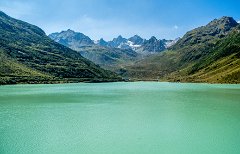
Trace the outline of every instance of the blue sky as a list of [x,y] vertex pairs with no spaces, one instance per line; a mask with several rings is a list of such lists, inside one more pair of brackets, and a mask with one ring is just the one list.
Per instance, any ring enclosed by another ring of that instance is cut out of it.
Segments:
[[174,39],[174,38],[183,36],[188,31],[192,29],[206,24],[212,20],[224,16],[231,16],[238,21],[240,20],[240,0],[0,0],[0,9],[11,16],[31,23],[40,27],[48,34],[54,32],[58,32],[69,28],[83,33],[96,40],[96,39],[103,38],[107,40],[110,40],[120,34],[124,37],[129,37],[137,34],[147,39],[154,35],[158,38]]

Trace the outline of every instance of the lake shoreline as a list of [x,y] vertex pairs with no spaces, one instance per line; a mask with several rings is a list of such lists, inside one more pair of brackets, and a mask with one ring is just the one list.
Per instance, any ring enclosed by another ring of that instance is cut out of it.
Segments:
[[0,80],[0,86],[6,85],[10,85],[27,84],[47,84],[45,85],[50,84],[57,84],[74,83],[101,83],[114,82],[118,82],[122,81],[127,82],[126,80],[120,79],[73,79],[75,80],[69,79],[64,79],[62,80],[32,80],[26,81],[24,82],[20,80],[21,81],[9,81],[5,82],[2,80]]
[[208,82],[182,82],[168,81],[150,80],[117,80],[113,81],[77,81],[79,82],[66,81],[44,82],[33,82],[35,83],[29,82],[24,82],[8,84],[0,84],[0,86],[17,85],[45,85],[66,84],[83,83],[109,83],[126,82],[126,83],[129,82],[135,83],[140,82],[148,82],[165,83],[163,82],[172,83],[189,84],[204,84],[217,85],[215,84],[219,85],[223,84],[230,85],[239,85],[239,83],[224,83]]

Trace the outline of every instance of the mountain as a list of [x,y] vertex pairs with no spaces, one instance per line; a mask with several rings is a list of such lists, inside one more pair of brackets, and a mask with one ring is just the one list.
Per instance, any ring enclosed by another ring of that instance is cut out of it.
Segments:
[[79,53],[64,46],[52,40],[38,27],[16,19],[10,17],[4,13],[0,11],[0,61],[1,59],[0,68],[0,84],[23,83],[44,83],[67,82],[92,81],[113,81],[120,80],[120,78],[112,72],[104,70],[90,61],[82,57]]
[[[76,51],[77,51],[84,57],[106,69],[113,71],[118,72],[127,65],[131,64],[135,61],[137,61],[151,54],[160,52],[166,49],[166,45],[173,44],[171,40],[157,40],[154,36],[148,40],[144,39],[137,35],[132,36],[128,39],[124,38],[120,35],[116,38],[111,41],[106,41],[102,38],[99,40],[94,42],[87,36],[81,33],[72,31],[73,30],[66,30],[68,31],[63,31],[59,33],[53,33],[48,36],[55,41]],[[90,42],[86,44],[81,43],[83,38],[87,38]]]
[[207,25],[195,29],[188,32],[174,45],[167,50],[156,55],[153,55],[137,62],[132,65],[125,67],[125,72],[121,75],[134,80],[156,80],[169,81],[192,82],[200,82],[223,83],[240,83],[240,41],[240,26],[232,17],[223,17],[222,18],[213,20]]
[[53,40],[74,50],[79,50],[79,48],[88,46],[92,46],[97,45],[103,47],[115,48],[124,49],[131,49],[140,54],[146,54],[144,55],[160,52],[172,46],[173,45],[178,41],[174,40],[164,40],[166,39],[161,40],[157,40],[156,37],[153,37],[148,40],[144,39],[137,35],[135,35],[129,38],[125,38],[120,35],[116,38],[114,38],[110,41],[105,41],[102,37],[101,39],[94,42],[87,36],[83,34],[78,32],[74,32],[73,30],[68,29],[68,30],[60,32],[53,33],[48,36]]
[[227,35],[232,28],[237,26],[239,24],[231,17],[227,17],[225,16],[219,19],[215,19],[209,23],[205,26],[200,27],[186,33],[183,37],[183,38],[178,41],[171,49],[178,49],[183,47],[188,46],[199,44],[212,44],[218,39],[222,38]]
[[122,37],[120,34],[117,38],[115,38],[111,41],[102,43],[102,45],[98,43],[99,46],[106,46],[115,48],[126,49],[131,49],[139,53],[140,54],[149,54],[153,53],[160,52],[175,44],[176,42],[176,40],[167,40],[165,39],[161,40],[157,40],[154,36],[152,37],[148,40],[144,39],[137,35],[134,35],[134,36],[127,39]]
[[144,42],[146,40],[137,35],[133,35],[135,36],[129,38],[128,41],[132,42],[133,45],[142,45]]
[[113,39],[113,40],[108,42],[108,46],[110,47],[117,48],[122,48],[126,49],[125,43],[126,44],[127,43],[127,39],[122,37],[120,34],[118,37]]
[[106,42],[108,43],[107,46],[110,47],[114,48],[127,49],[131,49],[135,51],[137,51],[137,49],[141,46],[144,41],[145,40],[140,37],[141,36],[136,35],[132,37],[128,38],[130,39],[123,38],[120,34],[116,39],[115,37],[112,41]]
[[67,46],[71,46],[73,48],[71,49],[76,49],[83,46],[94,45],[94,42],[87,36],[83,34],[78,32],[74,32],[73,30],[68,29],[68,30],[60,32],[61,33],[53,33],[49,35],[50,38],[55,41],[63,45]]
[[162,40],[157,40],[156,37],[152,36],[149,40],[145,40],[141,46],[138,50],[138,51],[148,53],[153,53],[160,52],[166,49],[165,44],[166,43]]
[[95,43],[100,46],[107,47],[108,46],[108,42],[107,42],[102,38]]
[[[83,35],[82,33],[78,33],[71,30],[66,30],[68,31],[63,31],[59,33],[54,33],[49,35],[49,37],[55,41],[72,49],[78,52],[84,57],[106,69],[113,71],[116,71],[122,68],[122,65],[125,65],[131,63],[136,60],[139,59],[139,54],[134,51],[129,47],[123,48],[124,43],[123,42],[127,43],[127,39],[123,38],[121,35],[109,42],[106,42],[106,41],[102,39],[98,40],[94,45],[94,43],[90,43],[87,45],[81,45],[81,41],[83,37],[73,37],[74,36],[79,35]],[[69,42],[68,41],[69,40],[74,40],[71,38],[74,38],[75,43]],[[87,40],[91,40],[90,38],[84,35],[84,37],[89,39]],[[63,43],[61,40],[64,38],[64,40],[67,40]],[[77,41],[79,45],[80,46],[75,45]],[[53,38],[57,38],[58,39],[53,39]],[[79,41],[77,40],[80,39]]]
[[194,77],[195,80],[199,80],[199,78],[204,80],[204,82],[214,81],[222,83],[222,82],[227,83],[240,83],[240,24],[237,28],[232,30],[230,34],[229,34],[224,38],[220,41],[218,41],[214,47],[210,51],[207,56],[204,57],[199,61],[193,65],[191,69],[189,69],[189,74],[192,76],[188,77],[191,81]]

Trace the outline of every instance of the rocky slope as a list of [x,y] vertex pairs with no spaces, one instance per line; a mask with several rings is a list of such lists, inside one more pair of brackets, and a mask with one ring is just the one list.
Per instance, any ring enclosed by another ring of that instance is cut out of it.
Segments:
[[176,40],[170,40],[162,39],[164,40],[159,39],[159,40],[155,38],[157,37],[152,36],[149,40],[141,38],[140,36],[136,35],[133,36],[127,39],[128,38],[124,38],[120,35],[116,38],[115,38],[111,41],[109,41],[107,42],[102,39],[101,39],[97,41],[97,45],[104,46],[106,46],[114,48],[127,49],[131,49],[140,54],[142,54],[146,55],[160,52],[170,47],[176,43]]
[[90,60],[104,68],[113,71],[117,72],[121,71],[124,66],[131,64],[135,61],[139,60],[146,57],[151,54],[155,54],[163,51],[167,48],[171,46],[176,43],[176,40],[159,40],[155,38],[157,37],[152,37],[148,40],[144,39],[137,35],[132,36],[128,39],[124,38],[120,35],[112,40],[108,42],[101,38],[100,40],[94,42],[87,36],[81,33],[72,31],[73,30],[66,30],[68,31],[63,31],[59,33],[53,33],[49,35],[50,38],[59,43],[79,52],[84,57]]
[[222,17],[222,18],[213,20],[205,26],[200,27],[188,32],[174,45],[167,51],[161,53],[156,55],[151,56],[143,60],[141,60],[132,65],[125,68],[125,72],[123,75],[134,80],[156,80],[169,81],[192,82],[200,82],[223,83],[240,83],[240,65],[239,61],[240,49],[240,30],[239,25],[233,18],[229,17]]
[[68,47],[71,47],[73,49],[77,49],[83,46],[95,45],[94,44],[94,42],[87,36],[83,34],[78,32],[74,32],[73,30],[68,29],[67,31],[63,31],[59,33],[53,33],[49,35],[50,38],[55,41],[59,43]]
[[83,34],[78,32],[73,32],[75,31],[69,29],[66,31],[58,32],[50,34],[49,37],[55,41],[61,44],[71,48],[75,50],[79,50],[79,48],[89,46],[97,45],[97,46],[113,48],[126,49],[131,49],[136,52],[140,54],[150,54],[160,52],[170,47],[176,43],[178,41],[174,40],[168,40],[164,39],[162,40],[157,40],[154,36],[149,39],[149,40],[141,38],[140,36],[136,35],[127,39],[128,38],[125,38],[120,35],[116,38],[114,38],[110,41],[105,41],[102,37],[101,39],[94,42],[87,36]]

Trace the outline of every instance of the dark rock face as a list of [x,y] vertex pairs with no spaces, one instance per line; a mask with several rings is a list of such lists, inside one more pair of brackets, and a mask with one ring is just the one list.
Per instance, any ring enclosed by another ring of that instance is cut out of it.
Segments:
[[121,44],[122,45],[127,43],[127,39],[122,37],[120,34],[118,37],[113,39],[113,40],[108,42],[109,45],[108,46],[117,48],[115,47],[117,47],[121,48]]
[[63,31],[59,33],[53,33],[49,35],[50,38],[55,41],[66,46],[72,46],[76,48],[79,47],[83,46],[94,45],[94,42],[87,36],[82,33],[76,32],[75,32],[72,30],[68,29],[67,31]]
[[96,44],[100,46],[104,46],[104,47],[108,46],[108,42],[107,42],[102,38],[99,40],[98,40]]
[[154,52],[160,52],[166,49],[165,46],[164,42],[161,40],[157,40],[156,37],[152,36],[149,40],[147,40],[143,43],[142,48],[143,51]]
[[134,45],[142,45],[144,41],[144,39],[137,35],[133,35],[135,36],[129,38],[128,40],[132,42],[133,42]]

